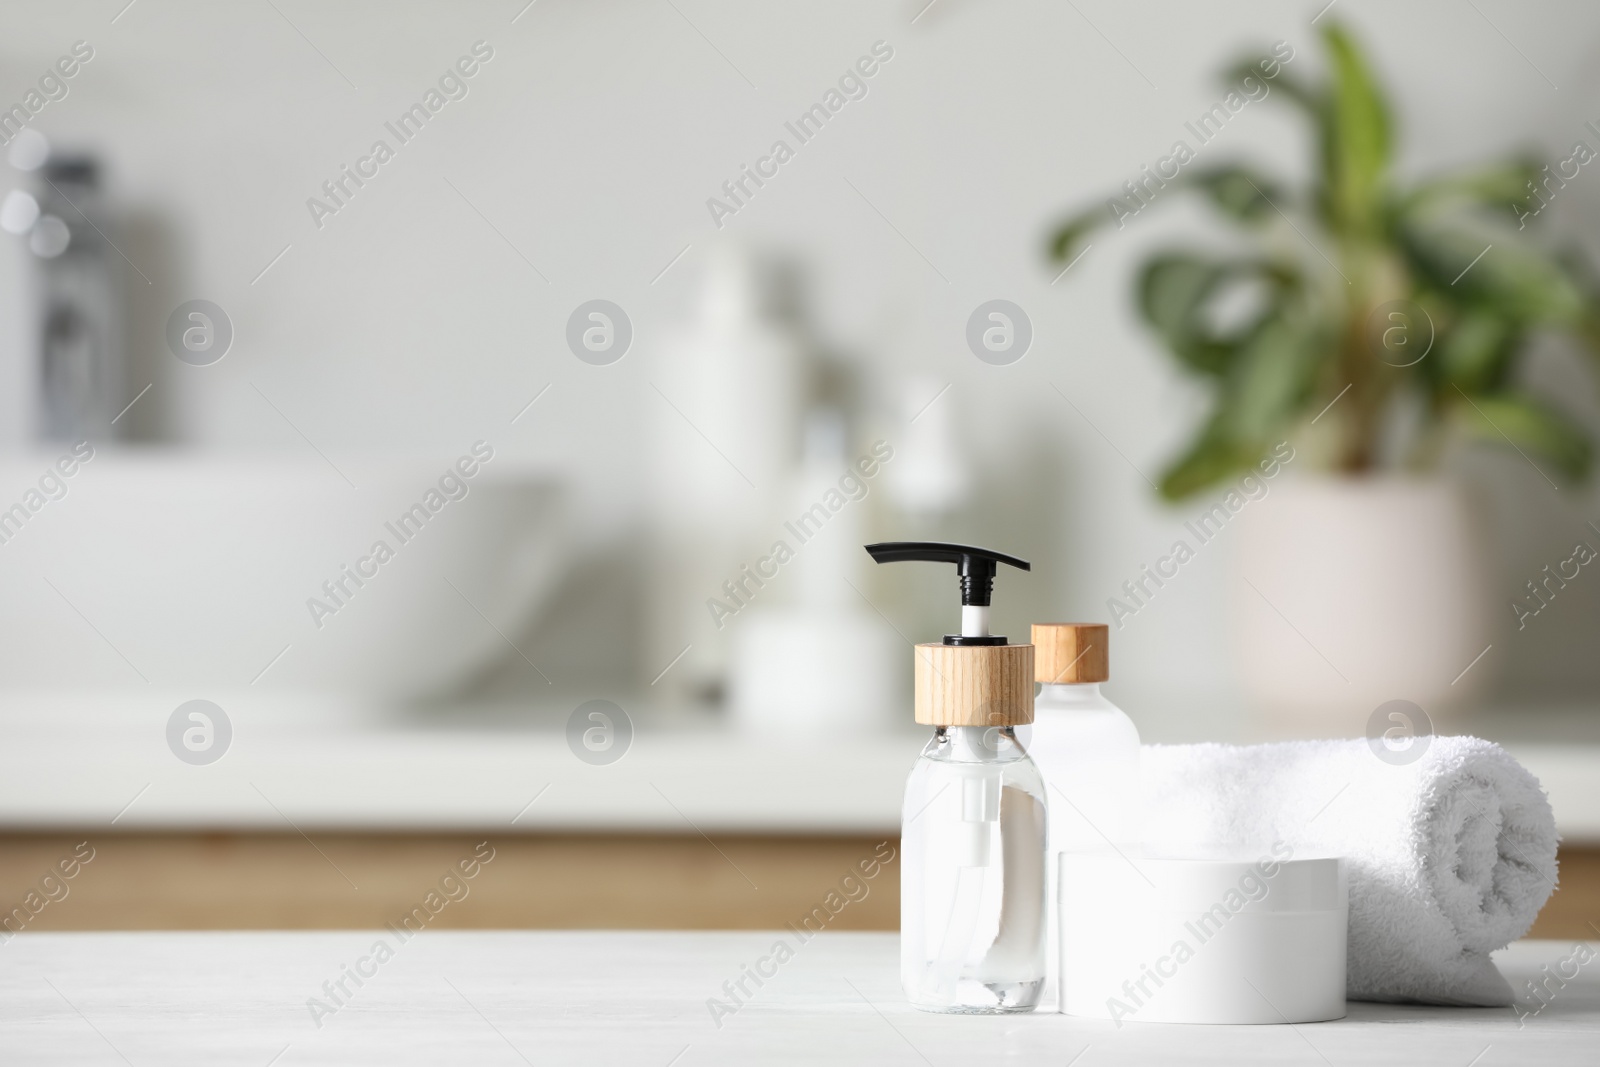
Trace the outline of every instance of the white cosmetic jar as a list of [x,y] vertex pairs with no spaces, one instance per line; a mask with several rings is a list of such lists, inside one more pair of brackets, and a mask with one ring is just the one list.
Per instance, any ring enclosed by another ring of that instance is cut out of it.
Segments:
[[1332,1020],[1345,1016],[1348,890],[1343,859],[1336,857],[1299,857],[1282,843],[1253,852],[1232,851],[1147,857],[1124,851],[1061,854],[1058,887],[1062,1012],[1123,1023],[1282,1024]]

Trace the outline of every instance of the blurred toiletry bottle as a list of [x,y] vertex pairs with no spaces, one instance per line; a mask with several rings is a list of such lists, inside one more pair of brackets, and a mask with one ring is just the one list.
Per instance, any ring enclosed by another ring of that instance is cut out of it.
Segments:
[[697,306],[690,323],[666,343],[654,387],[650,456],[653,473],[650,663],[665,665],[682,653],[684,658],[656,686],[682,701],[698,703],[719,697],[725,681],[731,625],[751,604],[764,600],[762,590],[743,576],[779,535],[780,503],[785,505],[798,450],[803,389],[803,343],[770,308],[771,296],[756,258],[736,244],[724,243],[710,248]]
[[892,470],[885,472],[886,491],[896,507],[916,526],[927,528],[962,510],[970,500],[973,480],[967,455],[959,432],[961,399],[958,390],[949,390],[949,383],[930,376],[913,375],[901,384],[895,403],[902,421],[896,435],[896,460]]
[[867,517],[867,498],[883,458],[894,452],[883,440],[852,459],[846,419],[838,407],[818,406],[806,415],[800,468],[768,549],[754,559],[740,578],[763,598],[728,624],[732,635],[728,702],[732,720],[741,730],[792,737],[837,738],[840,732],[879,731],[893,726],[892,708],[905,697],[894,651],[902,642],[891,626],[863,601],[857,590],[863,587],[867,559],[859,552]]
[[[12,452],[33,444],[38,419],[37,330],[34,313],[35,255],[28,247],[28,236],[40,216],[39,204],[32,192],[20,184],[6,192],[0,203],[0,230],[10,237],[0,238],[0,447]],[[26,159],[29,140],[41,147],[44,138],[30,127],[24,127],[11,141],[5,154],[13,167],[17,167],[19,142],[24,162],[42,162],[42,152],[38,160]]]
[[40,438],[57,441],[102,440],[116,436],[114,421],[124,403],[124,320],[118,272],[123,267],[104,234],[110,227],[101,204],[99,165],[89,157],[51,157],[41,166],[40,216],[29,235],[29,247],[36,257],[39,327]]
[[936,728],[908,778],[902,817],[901,980],[909,1001],[921,1010],[968,1014],[993,1014],[1030,1011],[1036,1006],[1046,978],[1046,804],[1043,779],[1016,736],[1015,728],[1032,721],[1033,646],[1008,644],[1006,637],[989,634],[989,607],[998,563],[1029,569],[1027,562],[977,547],[927,542],[897,542],[866,546],[878,563],[919,560],[953,563],[958,567],[962,596],[962,632],[914,649],[915,721]]
[[91,156],[70,157],[54,153],[44,135],[25,127],[9,140],[5,158],[18,171],[37,174],[32,190],[14,187],[0,203],[0,228],[17,240],[8,256],[5,287],[13,301],[0,342],[4,352],[0,378],[0,438],[13,445],[30,439],[55,441],[102,440],[115,436],[117,415],[124,404],[124,317],[119,272],[125,268],[105,234],[114,228],[103,209],[99,165]]
[[[1033,625],[1031,637],[1036,650],[1034,679],[1041,684],[1027,745],[1043,776],[1051,801],[1049,878],[1051,901],[1056,898],[1060,854],[1117,851],[1137,856],[1142,833],[1138,730],[1128,716],[1104,695],[1100,685],[1109,679],[1108,628],[1106,624],[1057,623]],[[1046,1005],[1053,1008],[1059,987],[1059,946],[1056,930],[1056,908],[1051,904],[1049,942],[1051,987],[1046,993]]]

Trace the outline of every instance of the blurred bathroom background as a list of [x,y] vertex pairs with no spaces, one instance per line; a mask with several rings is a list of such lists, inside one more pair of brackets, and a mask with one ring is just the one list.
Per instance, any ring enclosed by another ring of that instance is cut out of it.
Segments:
[[[1023,640],[1033,620],[1113,621],[1111,692],[1151,741],[1240,740],[1371,730],[1372,694],[1299,720],[1251,687],[1240,628],[1280,620],[1315,652],[1353,626],[1400,650],[1422,644],[1404,568],[1377,602],[1241,621],[1241,537],[1227,528],[1151,596],[1124,592],[1226,488],[1169,505],[1150,484],[1191,437],[1208,395],[1137,321],[1130,281],[1141,257],[1172,238],[1216,239],[1207,211],[1179,199],[1106,230],[1065,270],[1046,255],[1052,225],[1138,176],[1220,96],[1222,66],[1288,41],[1296,76],[1322,76],[1318,20],[1337,18],[1359,38],[1396,103],[1398,173],[1412,177],[1522,151],[1556,162],[1600,119],[1600,11],[1579,3],[1179,3],[979,4],[964,0],[746,5],[717,0],[403,2],[71,0],[6,7],[0,53],[0,173],[0,598],[0,890],[19,901],[60,851],[88,839],[102,856],[34,928],[375,925],[422,894],[442,867],[485,838],[510,858],[443,922],[483,926],[775,926],[807,909],[851,863],[897,832],[902,778],[921,741],[910,721],[910,645],[955,628],[947,573],[871,566],[859,544],[883,539],[971,540],[1033,561],[1032,574],[1003,574],[994,629]],[[1547,782],[1571,850],[1563,876],[1600,890],[1600,711],[1600,581],[1585,570],[1523,628],[1512,604],[1580,539],[1600,547],[1596,483],[1553,486],[1516,450],[1459,449],[1445,466],[1475,499],[1486,648],[1406,699],[1437,729],[1502,739]],[[1304,177],[1308,127],[1272,98],[1231,120],[1208,153]],[[1554,340],[1533,351],[1524,372],[1600,433],[1594,366]],[[1564,186],[1539,225],[1600,254],[1600,182],[1585,174]],[[976,312],[996,300],[1026,337],[1019,355],[985,360],[968,339]],[[883,886],[841,924],[892,928],[896,894]]]

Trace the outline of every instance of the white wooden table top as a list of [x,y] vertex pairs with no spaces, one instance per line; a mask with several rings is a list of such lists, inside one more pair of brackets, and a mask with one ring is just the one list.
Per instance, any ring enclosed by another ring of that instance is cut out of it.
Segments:
[[[792,932],[422,932],[406,943],[383,931],[338,932],[21,934],[0,946],[0,1064],[276,1066],[327,1064],[423,1065],[631,1064],[655,1067],[766,1063],[890,1064],[1029,1063],[1082,1067],[1117,1064],[1250,1062],[1472,1067],[1519,1064],[1594,1063],[1600,1054],[1600,959],[1581,968],[1538,1013],[1521,1018],[1511,1009],[1450,1009],[1353,1004],[1345,1021],[1294,1027],[1115,1025],[1052,1015],[965,1017],[924,1014],[905,1005],[897,983],[895,934],[825,933],[800,946],[759,989],[747,977],[742,1005],[714,1021],[708,999],[734,1006],[722,988],[767,954],[780,936],[797,946]],[[1514,988],[1573,954],[1571,943],[1529,941],[1512,946],[1499,959]],[[340,1006],[321,987],[364,959],[362,986],[346,978]],[[394,954],[381,963],[367,956],[381,938]],[[315,1020],[307,1001],[314,996],[334,1010]]]

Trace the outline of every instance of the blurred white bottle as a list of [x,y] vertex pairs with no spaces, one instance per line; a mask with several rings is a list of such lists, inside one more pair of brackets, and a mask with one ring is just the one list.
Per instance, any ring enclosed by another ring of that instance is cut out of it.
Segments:
[[701,292],[691,322],[666,344],[654,388],[650,462],[654,473],[652,600],[648,647],[651,669],[669,664],[687,645],[689,650],[655,690],[668,699],[695,699],[718,690],[726,678],[728,620],[715,618],[708,601],[726,598],[725,587],[777,534],[777,507],[793,470],[803,387],[802,342],[767,312],[763,287],[752,257],[736,244],[722,244],[710,249]]
[[959,404],[948,385],[930,377],[917,376],[905,381],[898,398],[904,426],[895,436],[895,462],[885,478],[889,494],[897,508],[920,521],[932,521],[963,508],[969,500],[972,479],[969,464],[962,446],[957,424]]
[[783,588],[730,623],[734,636],[728,707],[741,730],[789,735],[838,736],[837,731],[885,729],[892,725],[894,711],[904,703],[903,685],[896,667],[898,637],[860,598],[869,557],[861,548],[867,526],[867,498],[875,481],[853,465],[844,415],[835,408],[816,408],[806,415],[802,460],[784,509],[781,539],[794,554],[786,563],[769,562],[758,576]]

